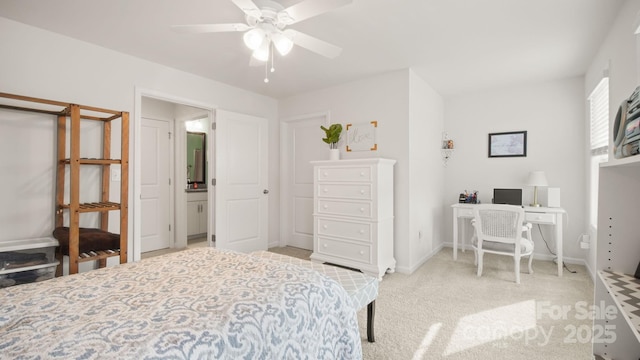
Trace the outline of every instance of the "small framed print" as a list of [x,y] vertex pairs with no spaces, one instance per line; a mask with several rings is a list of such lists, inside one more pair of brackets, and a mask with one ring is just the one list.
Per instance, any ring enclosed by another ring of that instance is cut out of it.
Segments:
[[346,124],[347,136],[346,152],[359,151],[377,151],[377,121],[371,121],[370,123],[356,124]]
[[490,133],[488,136],[488,155],[490,158],[495,157],[526,157],[527,151],[527,131],[516,131],[513,132]]

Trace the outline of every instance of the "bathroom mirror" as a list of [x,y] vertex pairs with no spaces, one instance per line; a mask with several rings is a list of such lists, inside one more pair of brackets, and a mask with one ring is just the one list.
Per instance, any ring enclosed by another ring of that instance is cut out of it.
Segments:
[[206,173],[206,133],[187,132],[187,182],[190,184],[194,183],[203,184],[205,183]]

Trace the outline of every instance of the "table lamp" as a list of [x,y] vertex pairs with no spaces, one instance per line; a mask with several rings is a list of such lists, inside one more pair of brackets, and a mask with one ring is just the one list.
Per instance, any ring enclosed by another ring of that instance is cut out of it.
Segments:
[[534,187],[534,196],[533,203],[529,205],[534,207],[538,207],[542,206],[538,203],[537,196],[537,191],[539,186],[548,186],[548,184],[544,171],[530,171],[526,185]]

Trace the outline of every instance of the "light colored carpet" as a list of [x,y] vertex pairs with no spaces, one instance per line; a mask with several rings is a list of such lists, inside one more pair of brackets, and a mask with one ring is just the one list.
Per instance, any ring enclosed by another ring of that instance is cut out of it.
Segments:
[[[366,309],[358,312],[364,359],[591,359],[592,349],[590,341],[592,321],[587,311],[593,302],[593,284],[584,267],[568,265],[576,274],[565,271],[563,277],[557,277],[557,266],[549,261],[533,261],[534,274],[527,274],[526,261],[522,262],[521,285],[515,284],[512,257],[485,254],[484,276],[477,278],[473,252],[458,253],[458,261],[453,261],[451,248],[445,248],[410,275],[395,273],[386,275],[380,284],[375,317],[375,343],[366,342]],[[271,251],[308,259],[309,251],[293,248],[276,248]]]

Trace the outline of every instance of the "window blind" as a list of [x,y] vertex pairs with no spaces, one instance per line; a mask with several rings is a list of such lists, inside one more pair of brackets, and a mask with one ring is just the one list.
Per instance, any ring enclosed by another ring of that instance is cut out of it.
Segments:
[[592,156],[595,155],[606,154],[608,150],[609,138],[609,77],[604,77],[589,96],[590,108],[590,147]]

